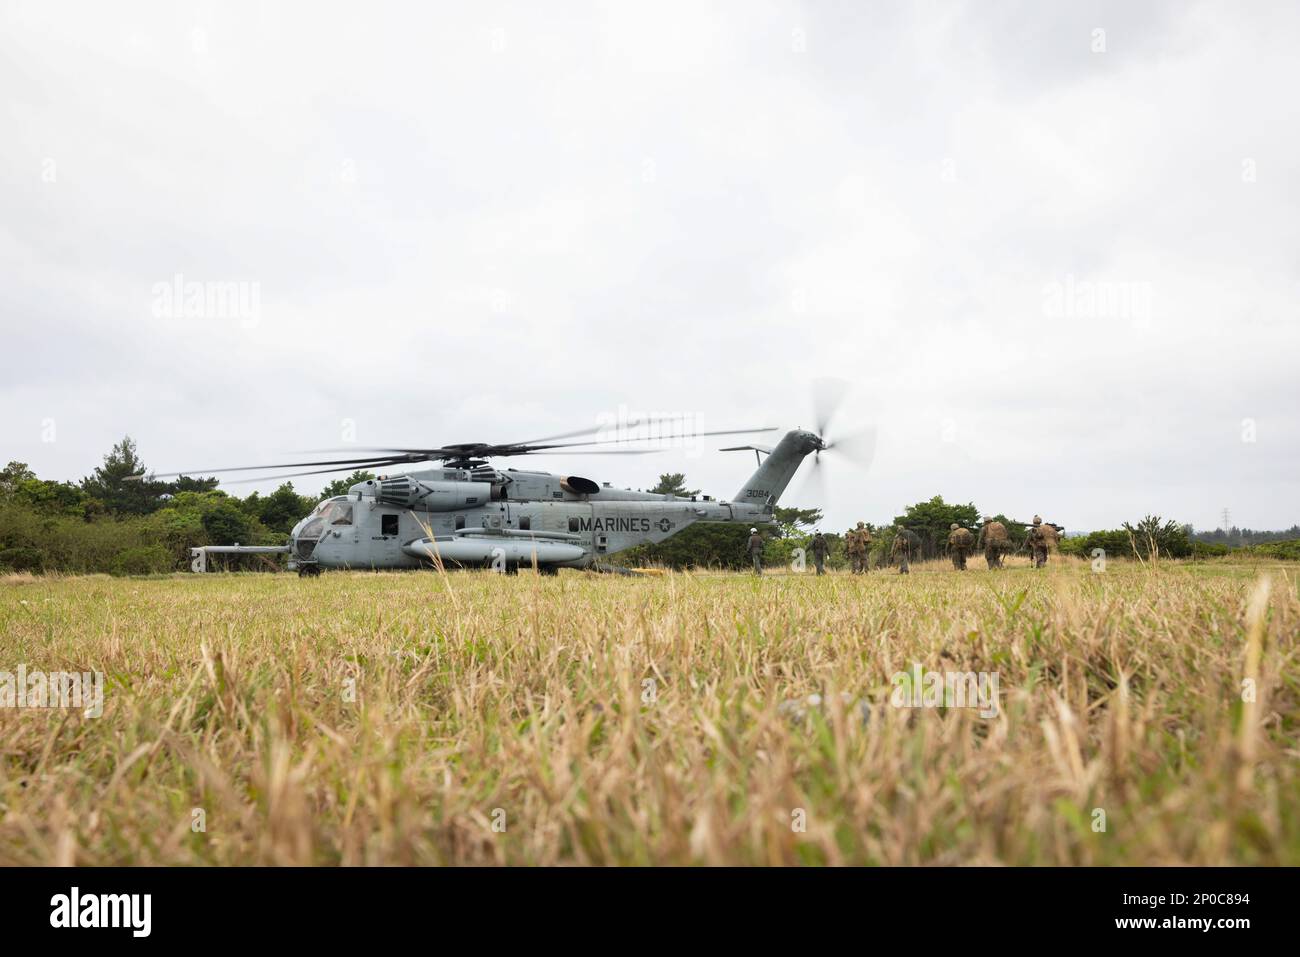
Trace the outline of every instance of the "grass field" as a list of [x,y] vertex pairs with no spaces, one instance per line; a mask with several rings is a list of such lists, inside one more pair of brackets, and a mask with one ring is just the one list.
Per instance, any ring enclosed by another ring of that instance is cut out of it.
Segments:
[[[1059,557],[1050,568],[955,573],[934,562],[909,575],[667,575],[655,577],[336,573],[305,581],[288,575],[185,575],[156,579],[0,577],[0,670],[102,671],[107,675],[102,717],[85,717],[79,710],[0,707],[0,864],[445,864],[460,863],[725,864],[1300,864],[1300,673],[1296,670],[1300,610],[1294,566],[1110,564],[1103,574]],[[916,663],[926,670],[996,673],[1001,712],[987,719],[971,708],[896,708],[893,676]]]

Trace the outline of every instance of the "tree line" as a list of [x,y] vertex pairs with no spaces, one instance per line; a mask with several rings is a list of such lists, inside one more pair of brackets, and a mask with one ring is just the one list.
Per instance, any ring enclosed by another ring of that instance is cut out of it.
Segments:
[[182,476],[167,482],[152,477],[135,444],[129,435],[113,446],[93,473],[79,482],[40,480],[25,463],[11,462],[0,472],[0,570],[11,571],[130,574],[163,573],[188,567],[191,547],[238,544],[264,545],[283,544],[294,524],[313,509],[322,498],[345,493],[349,485],[374,476],[366,471],[328,483],[318,496],[300,495],[288,481],[266,496],[256,492],[240,498],[218,488],[218,478]]

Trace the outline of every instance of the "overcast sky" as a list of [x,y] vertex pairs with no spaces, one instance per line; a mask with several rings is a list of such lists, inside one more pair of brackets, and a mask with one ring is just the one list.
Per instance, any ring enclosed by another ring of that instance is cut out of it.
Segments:
[[[1037,512],[1074,530],[1108,527],[1150,512],[1213,528],[1226,507],[1238,526],[1285,527],[1299,520],[1300,194],[1300,7],[1293,3],[560,3],[4,3],[0,31],[0,459],[27,461],[42,477],[79,479],[127,432],[156,471],[282,461],[287,451],[348,446],[520,440],[607,422],[621,410],[677,414],[688,427],[811,426],[810,382],[839,375],[854,386],[828,437],[873,426],[877,451],[864,467],[826,456],[828,526],[885,519],[933,494],[1022,518]],[[692,486],[727,498],[753,468],[753,454],[716,452],[716,439],[650,457],[540,457],[515,463],[646,488],[661,471],[685,471]],[[208,292],[234,281],[244,296],[201,316],[166,293],[178,281]],[[814,505],[801,473],[784,503]]]

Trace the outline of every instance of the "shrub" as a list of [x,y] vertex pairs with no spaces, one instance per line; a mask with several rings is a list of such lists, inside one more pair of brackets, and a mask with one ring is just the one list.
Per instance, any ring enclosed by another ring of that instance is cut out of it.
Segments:
[[1248,550],[1256,555],[1269,558],[1294,561],[1300,561],[1300,540],[1285,541],[1268,543],[1253,546]]
[[168,550],[161,545],[155,544],[128,548],[118,553],[112,564],[112,572],[117,575],[139,575],[154,574],[172,570],[173,560]]
[[22,544],[0,549],[0,571],[18,571],[39,572],[43,571],[43,555],[39,549],[31,545]]

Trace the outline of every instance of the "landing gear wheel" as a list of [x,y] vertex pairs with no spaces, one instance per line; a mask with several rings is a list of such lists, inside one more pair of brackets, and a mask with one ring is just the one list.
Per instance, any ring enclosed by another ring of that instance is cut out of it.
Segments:
[[299,577],[318,577],[321,573],[321,568],[317,565],[314,564],[310,565],[300,565],[298,571]]

